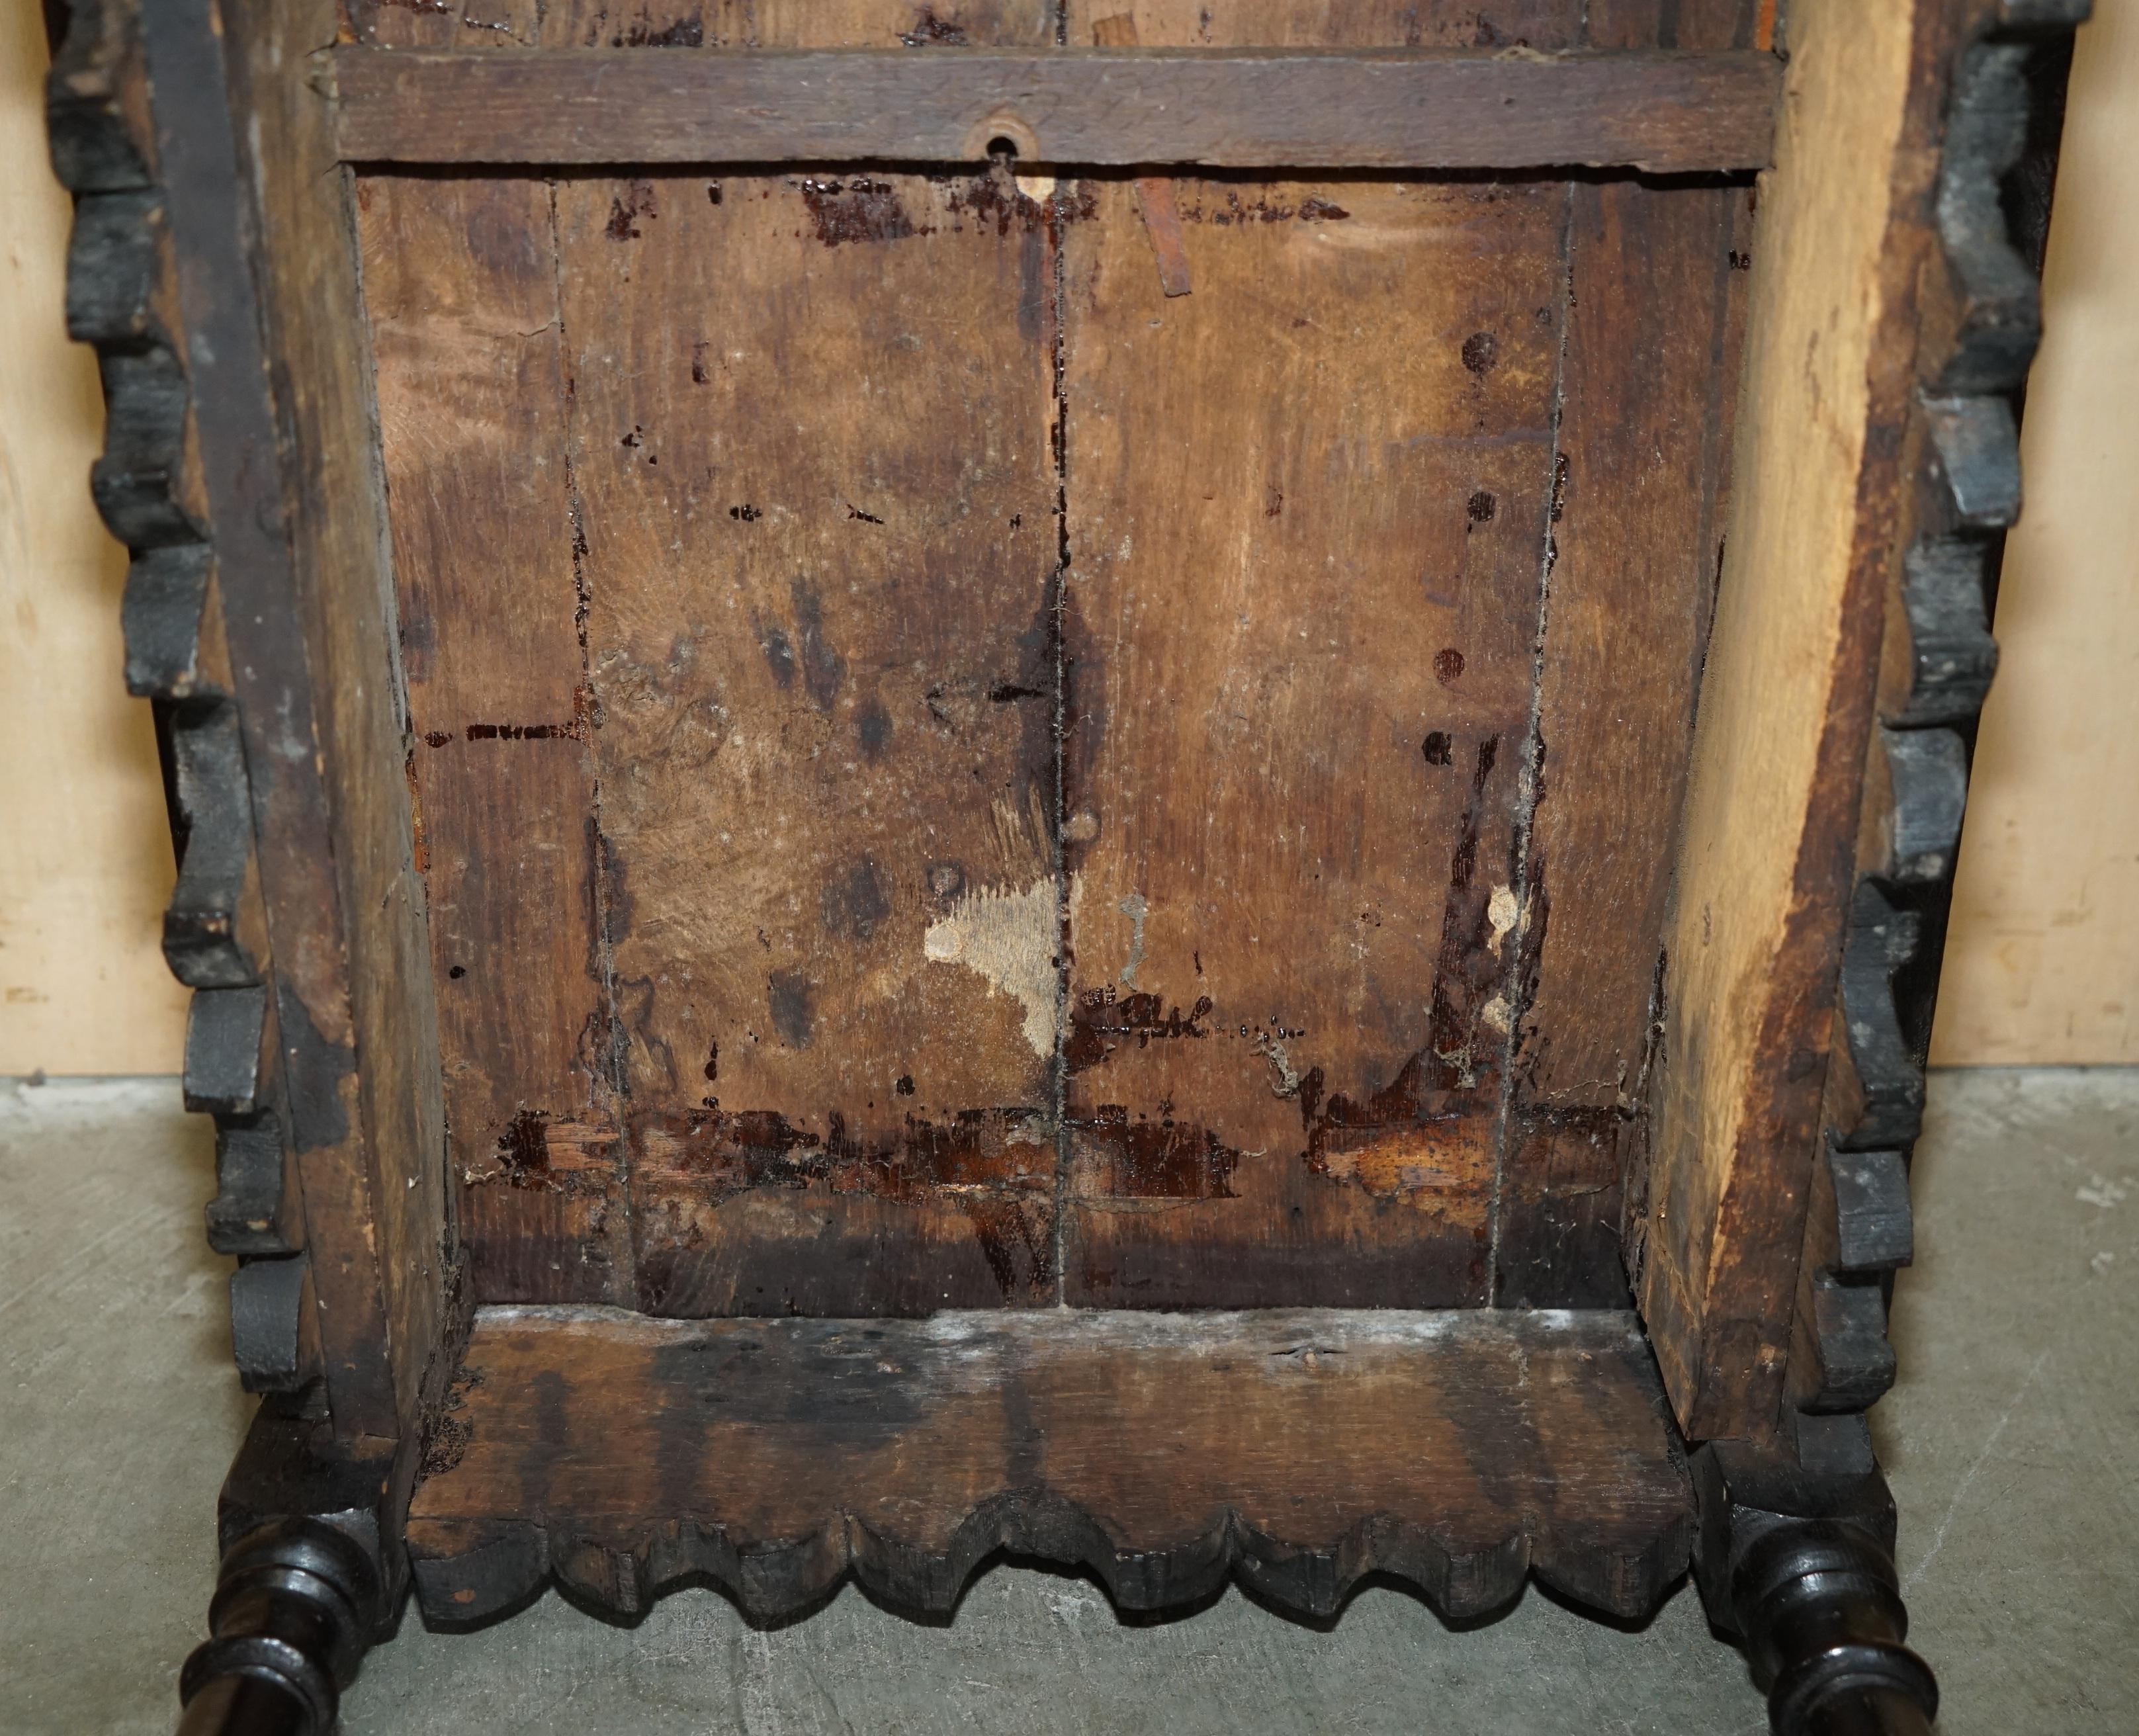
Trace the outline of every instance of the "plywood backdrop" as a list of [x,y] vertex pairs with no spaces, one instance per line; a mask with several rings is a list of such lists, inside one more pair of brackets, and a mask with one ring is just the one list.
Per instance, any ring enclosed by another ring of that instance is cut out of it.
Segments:
[[2139,1063],[2139,491],[2132,479],[2139,443],[2139,191],[2130,167],[2139,144],[2139,0],[2097,0],[2094,20],[2079,32],[2044,284],[2046,336],[2031,377],[2022,442],[2027,507],[2008,545],[1995,623],[2002,664],[1982,716],[1931,1058],[1941,1064]]
[[42,83],[49,57],[37,0],[0,0],[0,328],[7,345],[0,364],[0,687],[8,723],[0,749],[0,1073],[175,1073],[181,1056],[185,994],[164,969],[159,922],[174,875],[149,707],[123,688],[119,605],[126,556],[104,530],[90,502],[87,474],[102,443],[102,403],[93,354],[65,339],[63,265],[71,217],[70,200],[46,169]]
[[[2127,388],[2139,359],[2139,193],[2123,170],[2139,140],[2139,0],[2098,0],[2096,20],[2080,32],[2045,287],[2048,335],[2034,376],[2025,431],[2029,509],[2009,545],[1996,624],[2004,663],[1984,718],[1932,1059],[1941,1064],[2139,1063],[2139,493],[2127,480],[2139,453],[2139,404]],[[180,1051],[184,1000],[158,955],[158,922],[173,873],[147,707],[122,691],[117,604],[125,561],[91,511],[85,478],[100,439],[100,407],[91,356],[64,340],[61,315],[68,200],[43,170],[44,34],[37,0],[0,0],[0,159],[16,171],[0,178],[0,327],[11,339],[0,384],[0,677],[12,726],[0,754],[0,1073],[174,1072]]]

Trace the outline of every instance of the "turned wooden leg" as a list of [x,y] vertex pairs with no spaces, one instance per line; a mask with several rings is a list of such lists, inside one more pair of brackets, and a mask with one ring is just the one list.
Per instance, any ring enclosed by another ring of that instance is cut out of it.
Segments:
[[1712,1443],[1693,1455],[1701,1527],[1695,1569],[1711,1620],[1744,1637],[1758,1680],[1769,1690],[1770,1724],[1777,1736],[1927,1736],[1938,1707],[1938,1687],[1928,1665],[1904,1644],[1908,1622],[1893,1562],[1894,1512],[1891,1496],[1872,1458],[1861,1416],[1795,1418],[1790,1440],[1770,1448]]
[[271,1401],[256,1418],[222,1493],[219,1526],[223,1556],[209,1615],[210,1638],[188,1658],[180,1678],[180,1736],[327,1736],[365,1651],[382,1635],[402,1590],[383,1544],[389,1492],[400,1484],[394,1460],[338,1456],[323,1421],[294,1411],[294,1401]]
[[337,1716],[340,1693],[350,1682],[366,1646],[380,1587],[375,1563],[362,1545],[327,1523],[305,1518],[273,1520],[247,1533],[225,1555],[210,1613],[211,1638],[188,1657],[181,1676],[182,1736],[326,1736]]
[[1763,1531],[1745,1551],[1732,1586],[1738,1622],[1761,1679],[1769,1684],[1770,1720],[1779,1736],[1920,1736],[1929,1730],[1939,1700],[1936,1680],[1924,1662],[1903,1644],[1908,1624],[1890,1553],[1865,1530],[1845,1522],[1784,1521]]

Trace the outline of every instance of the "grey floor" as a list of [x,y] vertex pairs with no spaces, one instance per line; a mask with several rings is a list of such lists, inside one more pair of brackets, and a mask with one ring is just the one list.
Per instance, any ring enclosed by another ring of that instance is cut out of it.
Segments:
[[[633,1629],[605,1625],[550,1597],[510,1622],[472,1635],[432,1635],[413,1616],[370,1660],[345,1709],[346,1736],[393,1732],[849,1732],[1183,1733],[1760,1733],[1765,1722],[1738,1654],[1713,1638],[1686,1587],[1638,1631],[1603,1626],[1532,1592],[1504,1617],[1458,1632],[1400,1592],[1365,1591],[1326,1631],[1293,1626],[1231,1593],[1198,1615],[1161,1625],[1123,1625],[1094,1586],[1074,1577],[999,1567],[976,1583],[948,1627],[913,1626],[849,1588],[818,1616],[776,1631],[753,1631],[715,1593],[680,1593]],[[1936,1075],[1917,1172],[1919,1264],[1898,1288],[1901,1384],[1874,1418],[1903,1516],[1900,1557],[1921,1647],[1946,1684],[1945,1733],[2139,1731],[2139,1518],[2132,1469],[2139,1421],[2139,1072],[1988,1072]],[[247,1410],[228,1365],[223,1262],[205,1250],[198,1214],[213,1179],[209,1142],[165,1079],[0,1085],[0,1732],[169,1732],[177,1665],[198,1636],[213,1575],[212,1501]]]

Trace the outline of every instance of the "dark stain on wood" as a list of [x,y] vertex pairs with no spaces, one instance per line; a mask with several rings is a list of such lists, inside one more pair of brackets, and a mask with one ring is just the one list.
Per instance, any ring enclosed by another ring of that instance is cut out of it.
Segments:
[[465,1622],[524,1602],[551,1575],[620,1616],[635,1616],[670,1584],[710,1575],[756,1620],[790,1616],[822,1599],[849,1572],[898,1607],[947,1611],[978,1565],[1001,1548],[1091,1567],[1121,1607],[1153,1610],[1209,1597],[1234,1576],[1287,1608],[1334,1615],[1361,1575],[1388,1572],[1420,1588],[1449,1616],[1477,1615],[1511,1601],[1530,1571],[1560,1592],[1626,1617],[1645,1616],[1684,1570],[1693,1524],[1691,1492],[1636,1322],[1622,1313],[1533,1316],[1284,1310],[1174,1318],[1127,1313],[951,1314],[930,1322],[600,1320],[561,1333],[545,1322],[504,1315],[482,1318],[465,1358],[454,1450],[418,1490],[407,1532],[423,1611]]
[[791,183],[800,193],[813,222],[816,239],[828,248],[848,243],[877,242],[901,240],[930,232],[917,227],[890,183],[856,175],[844,180],[800,178]]
[[1185,1013],[1177,1004],[1169,1006],[1162,995],[1150,992],[1119,993],[1110,985],[1080,991],[1072,1008],[1071,1029],[1064,1049],[1065,1064],[1074,1073],[1099,1065],[1125,1043],[1142,1049],[1154,1040],[1205,1039],[1211,1034],[1205,1022],[1213,1008],[1209,996],[1198,996]]
[[767,979],[768,1003],[773,1024],[782,1039],[795,1048],[805,1049],[815,1037],[815,987],[801,971],[789,970],[772,972]]
[[875,862],[864,857],[825,886],[820,900],[820,917],[826,932],[838,939],[865,943],[874,937],[879,927],[890,917],[892,908]]
[[610,213],[605,232],[609,240],[619,242],[639,239],[643,232],[637,225],[641,218],[651,220],[658,217],[652,183],[643,179],[627,183],[624,190],[611,201]]
[[1208,1128],[1167,1118],[1133,1120],[1127,1107],[1104,1103],[1079,1123],[1080,1153],[1087,1166],[1086,1187],[1110,1199],[1141,1201],[1228,1199],[1235,1197],[1231,1181],[1241,1153],[1223,1144]]

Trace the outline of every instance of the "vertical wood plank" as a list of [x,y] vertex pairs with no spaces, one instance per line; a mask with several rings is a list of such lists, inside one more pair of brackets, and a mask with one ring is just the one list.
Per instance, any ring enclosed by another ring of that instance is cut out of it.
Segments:
[[332,0],[222,12],[193,0],[143,12],[166,197],[177,238],[193,399],[252,789],[260,883],[272,951],[279,1067],[301,1186],[329,1402],[339,1435],[412,1440],[419,1409],[452,1362],[435,1024],[423,968],[423,914],[410,855],[385,530],[363,328],[347,178],[334,158],[326,107],[292,69],[335,34]]
[[1774,168],[1763,178],[1729,543],[1706,668],[1667,944],[1663,1044],[1651,1094],[1653,1154],[1632,1214],[1641,1240],[1638,1293],[1681,1425],[1694,1437],[1757,1435],[1771,1427],[1781,1387],[1825,1064],[1838,946],[1847,897],[1900,482],[1898,454],[1913,365],[1914,284],[1926,249],[1936,121],[1954,9],[1924,4],[1867,11],[1829,0],[1801,0],[1790,10],[1791,52]]
[[[888,1313],[1055,1298],[1053,1095],[1059,902],[1054,837],[1055,469],[1050,441],[1055,241],[1046,205],[1000,177],[802,176],[570,180],[556,189],[574,472],[582,533],[604,880],[635,1202],[641,1307],[658,1313]],[[751,42],[765,46],[897,38],[912,12],[877,6],[758,16]],[[1007,41],[1044,40],[1037,6],[974,15]],[[575,41],[585,25],[566,7],[552,22]]]
[[[1567,202],[1559,186],[1348,181],[1314,186],[1183,179],[1175,185],[1193,293],[1164,298],[1132,190],[1105,182],[1079,191],[1098,215],[1065,237],[1068,539],[1065,830],[1072,966],[1065,1058],[1071,1146],[1064,1284],[1072,1302],[1150,1307],[1314,1303],[1427,1306],[1484,1302],[1507,1004],[1502,991],[1550,477]],[[1214,22],[1198,7],[1137,7],[1140,42],[1226,45],[1414,41],[1414,18],[1242,7]],[[1564,46],[1579,20],[1575,7],[1540,8],[1527,40]]]
[[[1608,1305],[1626,1293],[1618,1249],[1623,1171],[1647,1137],[1637,1113],[1652,1050],[1660,956],[1700,667],[1718,566],[1753,226],[1750,189],[1621,180],[1579,181],[1570,188],[1569,324],[1559,418],[1559,462],[1539,676],[1537,755],[1518,898],[1520,957],[1505,1159],[1495,1226],[1496,1298],[1510,1305]],[[1594,49],[1715,49],[1748,46],[1755,22],[1750,0],[1592,0],[1585,41]]]
[[548,186],[530,179],[377,177],[358,188],[412,733],[408,779],[418,805],[454,1185],[477,1295],[484,1301],[613,1301],[631,1294],[624,1208],[606,1138],[608,1024],[595,942],[588,731],[566,475],[565,381]]

